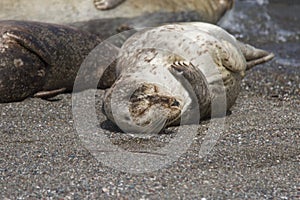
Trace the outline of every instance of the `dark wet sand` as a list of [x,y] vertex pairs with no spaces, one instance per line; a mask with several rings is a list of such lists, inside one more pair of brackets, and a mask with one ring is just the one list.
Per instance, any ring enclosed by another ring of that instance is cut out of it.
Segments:
[[[28,99],[22,102],[6,104],[0,104],[0,199],[37,199],[41,198],[66,199],[156,199],[160,198],[171,199],[300,199],[300,193],[300,88],[300,64],[286,61],[293,60],[299,60],[299,48],[291,45],[299,43],[299,39],[284,41],[274,43],[270,41],[256,42],[252,37],[243,39],[252,41],[252,44],[274,51],[277,55],[276,59],[264,65],[259,66],[249,72],[243,83],[243,90],[231,112],[226,118],[226,124],[225,129],[212,151],[204,158],[199,158],[199,152],[208,122],[200,124],[198,133],[188,151],[184,154],[173,164],[158,171],[139,175],[120,172],[105,166],[94,158],[83,145],[73,126],[74,122],[72,114],[71,93],[58,96],[55,101],[47,101],[39,99]],[[138,150],[155,146],[162,146],[177,134],[155,136],[147,141],[133,139],[131,136],[107,131],[104,132],[110,137],[114,144],[119,145],[125,149]],[[100,105],[103,91],[97,91]],[[105,120],[105,116],[99,115],[100,120]]]

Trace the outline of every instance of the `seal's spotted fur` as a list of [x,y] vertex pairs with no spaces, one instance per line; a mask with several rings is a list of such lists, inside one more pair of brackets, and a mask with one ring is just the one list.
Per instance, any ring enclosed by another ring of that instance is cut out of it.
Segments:
[[[214,100],[222,97],[222,91],[225,92],[224,99],[227,111],[233,105],[239,93],[240,89],[241,81],[245,74],[245,71],[254,65],[262,63],[272,59],[274,55],[262,50],[241,43],[224,30],[217,26],[205,23],[187,23],[167,25],[140,32],[134,35],[126,41],[122,48],[123,52],[117,65],[117,70],[120,76],[113,86],[107,92],[104,103],[104,109],[108,118],[118,124],[124,125],[122,130],[132,132],[140,132],[143,128],[158,132],[163,127],[156,124],[165,121],[164,127],[178,124],[181,116],[185,115],[187,119],[185,123],[193,120],[194,116],[189,114],[198,106],[200,112],[200,118],[208,117],[211,113],[212,109],[210,105]],[[216,113],[221,112],[222,108],[214,108]]]

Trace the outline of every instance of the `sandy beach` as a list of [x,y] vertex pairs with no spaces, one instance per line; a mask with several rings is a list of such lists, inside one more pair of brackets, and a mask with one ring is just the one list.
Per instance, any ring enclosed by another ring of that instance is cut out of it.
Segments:
[[[300,89],[300,28],[299,23],[300,15],[291,15],[296,6],[300,7],[300,3],[290,6],[276,2],[270,5],[249,4],[245,1],[238,1],[236,9],[249,9],[242,13],[251,18],[247,13],[259,6],[267,12],[272,18],[271,22],[277,25],[278,32],[274,33],[269,26],[259,27],[260,15],[252,14],[257,17],[253,20],[241,17],[222,25],[242,40],[275,53],[276,58],[249,71],[243,82],[242,91],[236,103],[225,119],[225,127],[213,149],[204,158],[199,155],[201,145],[210,121],[205,121],[198,125],[198,132],[188,150],[176,161],[157,171],[140,174],[133,174],[119,171],[105,165],[94,157],[82,142],[74,126],[74,120],[72,112],[72,94],[62,94],[49,101],[40,99],[30,98],[21,102],[0,104],[0,199],[166,199],[300,199]],[[141,149],[152,149],[166,145],[172,138],[176,137],[176,127],[167,130],[168,134],[157,135],[143,139],[121,133],[105,119],[104,115],[98,112],[99,124],[105,134],[114,144],[126,150],[136,151],[137,156],[143,156]],[[97,105],[101,105],[103,90],[96,91]],[[260,36],[256,29],[262,30],[270,30],[269,34]],[[241,19],[245,21],[244,27],[235,27],[233,23],[241,23]],[[233,17],[242,14],[240,11],[233,13]],[[249,30],[256,21],[256,28]],[[182,130],[189,131],[188,125]],[[282,15],[276,14],[282,9]]]
[[[199,158],[199,152],[207,122],[199,125],[199,131],[188,151],[180,157],[178,161],[167,167],[155,172],[138,175],[120,172],[105,166],[91,155],[89,151],[83,146],[73,126],[71,98],[71,94],[60,95],[56,101],[51,102],[39,99],[29,99],[19,103],[1,104],[1,197],[12,198],[39,198],[44,197],[80,199],[84,197],[133,199],[182,198],[190,199],[202,197],[208,199],[217,199],[230,198],[237,199],[246,198],[253,199],[278,197],[284,199],[296,199],[299,195],[299,165],[300,145],[299,108],[300,100],[297,94],[281,95],[267,89],[258,77],[264,73],[258,69],[250,74],[245,81],[244,89],[231,113],[226,119],[226,127],[213,150],[204,158]],[[163,145],[175,135],[160,135],[147,140],[136,140],[121,133],[111,133],[107,130],[107,135],[112,139],[114,144],[119,145],[125,149],[135,150],[141,148],[141,141],[148,145]],[[275,80],[268,86],[276,88],[279,81]],[[99,96],[104,92],[98,90]],[[280,73],[283,78],[288,76]]]

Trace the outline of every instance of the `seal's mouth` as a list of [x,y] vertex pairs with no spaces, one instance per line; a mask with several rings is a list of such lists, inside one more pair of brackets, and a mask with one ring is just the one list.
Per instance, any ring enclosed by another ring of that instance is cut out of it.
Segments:
[[165,118],[165,123],[164,127],[172,125],[176,125],[180,119],[182,107],[181,101],[170,95],[162,93],[161,89],[157,85],[145,83],[139,87],[133,94],[130,99],[130,105],[129,110],[133,119],[137,125],[142,126],[146,126],[150,124],[156,120],[161,117]]

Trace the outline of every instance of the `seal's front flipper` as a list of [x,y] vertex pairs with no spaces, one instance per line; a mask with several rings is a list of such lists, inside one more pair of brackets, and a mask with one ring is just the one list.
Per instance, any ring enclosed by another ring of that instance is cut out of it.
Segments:
[[246,60],[247,64],[247,70],[248,70],[255,66],[259,64],[261,64],[270,60],[273,58],[274,58],[274,54],[266,51],[264,50],[258,49],[250,45],[239,42],[240,43],[238,43],[243,54]]
[[33,95],[33,97],[38,98],[46,99],[54,97],[66,91],[66,88],[60,88],[60,89],[48,91],[41,91]]
[[120,4],[126,0],[94,0],[94,4],[97,9],[100,10],[108,10],[118,6]]
[[206,78],[198,67],[193,65],[192,63],[185,61],[177,61],[173,63],[172,63],[168,70],[173,74],[174,77],[180,81],[185,89],[190,93],[191,97],[195,96],[197,102],[196,102],[199,107],[200,112],[200,118],[204,118],[208,116],[210,112],[210,108],[211,98]]

